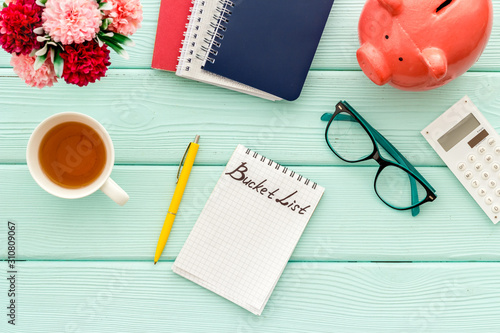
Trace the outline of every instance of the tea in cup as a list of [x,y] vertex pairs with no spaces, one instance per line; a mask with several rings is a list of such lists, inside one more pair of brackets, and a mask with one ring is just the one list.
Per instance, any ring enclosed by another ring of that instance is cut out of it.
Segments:
[[91,194],[100,189],[119,205],[124,205],[129,199],[128,194],[109,177],[114,163],[114,150],[112,141],[108,133],[102,125],[94,119],[84,114],[73,112],[63,112],[52,116],[40,123],[31,135],[27,149],[27,163],[31,174],[37,183],[48,192],[59,197],[71,199],[84,197]]

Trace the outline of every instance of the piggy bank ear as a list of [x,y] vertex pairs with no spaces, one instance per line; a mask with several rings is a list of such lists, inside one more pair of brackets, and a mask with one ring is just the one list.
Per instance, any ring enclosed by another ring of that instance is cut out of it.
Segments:
[[384,55],[376,48],[372,44],[367,42],[362,45],[358,50],[356,54],[358,62],[365,75],[369,77],[375,84],[379,85],[383,85],[389,82],[392,76],[392,72],[390,68]]
[[402,9],[403,5],[403,0],[378,0],[380,4],[386,8],[392,15],[396,15],[400,13]]
[[429,69],[430,73],[435,79],[440,80],[446,75],[447,71],[447,59],[444,51],[438,48],[427,48],[422,51],[423,57]]

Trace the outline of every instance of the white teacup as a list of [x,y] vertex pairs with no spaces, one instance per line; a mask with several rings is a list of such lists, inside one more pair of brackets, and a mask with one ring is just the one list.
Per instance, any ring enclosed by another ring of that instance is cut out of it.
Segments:
[[[115,157],[113,143],[106,129],[97,121],[91,117],[80,113],[72,112],[63,112],[51,116],[40,123],[33,132],[28,142],[26,159],[29,170],[35,181],[45,190],[51,194],[63,198],[72,199],[81,198],[89,195],[100,189],[114,201],[120,205],[124,205],[128,201],[129,197],[125,191],[110,178],[110,176],[114,163]],[[55,126],[66,122],[80,122],[92,128],[101,138],[106,148],[106,162],[102,171],[98,177],[91,183],[85,186],[77,188],[66,188],[54,183],[43,171],[39,159],[39,150],[43,137]]]

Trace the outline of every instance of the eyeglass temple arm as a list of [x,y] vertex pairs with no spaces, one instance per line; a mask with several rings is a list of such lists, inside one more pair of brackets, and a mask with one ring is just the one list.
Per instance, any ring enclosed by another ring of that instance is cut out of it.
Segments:
[[[382,145],[387,152],[400,163],[404,165],[412,171],[427,183],[420,174],[392,144],[376,130],[368,124],[369,128],[373,133],[377,142]],[[408,175],[412,191],[411,192],[411,201],[413,205],[419,202],[418,191],[416,181],[412,176]],[[420,207],[419,206],[412,208],[412,216],[417,216],[420,211]]]
[[[378,142],[395,158],[400,157],[403,162],[402,163],[409,169],[413,172],[433,191],[435,191],[434,189],[428,182],[415,168],[389,141],[375,129],[368,124],[370,128],[370,130],[374,131],[375,136]],[[393,156],[396,154],[398,156]]]
[[[364,122],[365,126],[370,130],[379,144],[397,161],[405,166],[421,178],[423,178],[420,174],[392,144],[367,122],[361,118],[359,119]],[[418,192],[416,181],[412,176],[408,175],[411,187],[411,201],[413,205],[419,203]],[[411,209],[413,217],[417,216],[420,211],[420,207],[418,206]]]
[[[391,156],[404,165],[418,176],[428,187],[434,191],[434,189],[428,182],[413,166],[388,140],[368,123],[367,121],[358,114],[356,114],[357,116],[363,123],[373,134],[376,140]],[[351,121],[355,122],[357,120],[352,117],[348,115],[340,114],[336,116],[336,120],[347,121]],[[324,121],[329,121],[333,114],[331,113],[325,113],[320,119]]]
[[[351,112],[355,113],[358,118],[365,124],[365,126],[373,131],[378,142],[397,160],[398,155],[402,160],[404,165],[416,175],[434,192],[436,191],[434,189],[427,181],[413,166],[386,138],[382,135],[375,129],[351,106],[345,101],[343,103]],[[392,148],[389,151],[388,147]],[[378,140],[377,138],[378,135]]]
[[[356,115],[363,123],[372,133],[376,141],[395,159],[401,164],[405,166],[413,172],[423,180],[430,188],[434,190],[423,177],[398,150],[363,118],[356,111]],[[418,203],[419,199],[418,196],[418,192],[415,179],[413,177],[409,176],[410,183],[411,187],[411,198],[413,204]],[[352,116],[340,114],[336,116],[337,120],[346,121],[357,121]],[[334,114],[329,113],[325,113],[320,119],[324,121],[329,121]],[[414,217],[419,214],[420,210],[419,206],[412,208],[411,212]]]

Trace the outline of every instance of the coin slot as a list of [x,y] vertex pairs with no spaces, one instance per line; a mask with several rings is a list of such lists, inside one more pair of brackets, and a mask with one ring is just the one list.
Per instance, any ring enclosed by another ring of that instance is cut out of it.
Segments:
[[437,13],[446,7],[451,4],[452,0],[448,0],[444,1],[436,10],[436,14]]

